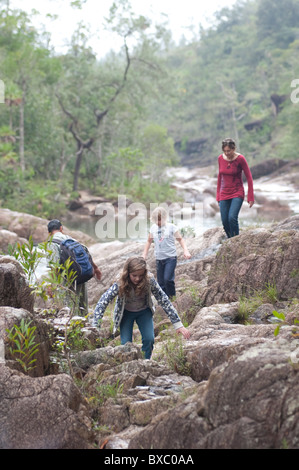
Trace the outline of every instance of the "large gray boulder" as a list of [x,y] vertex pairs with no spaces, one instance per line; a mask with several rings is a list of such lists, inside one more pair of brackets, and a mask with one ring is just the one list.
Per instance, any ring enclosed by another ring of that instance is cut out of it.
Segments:
[[32,289],[30,288],[22,267],[18,261],[14,257],[6,256],[0,256],[0,306],[9,306],[17,308],[23,308],[33,313],[34,301],[34,295],[32,295]]
[[[207,306],[223,302],[235,302],[242,295],[250,296],[256,291],[266,290],[268,284],[276,287],[278,299],[285,300],[298,297],[299,281],[299,229],[287,229],[291,226],[292,217],[287,224],[278,225],[275,230],[269,230],[262,228],[244,231],[239,236],[226,240],[222,245],[212,263],[207,279],[207,284],[201,292],[202,301]],[[278,230],[285,225],[286,230]]]
[[147,426],[130,440],[129,449],[149,448],[154,449],[275,449],[285,448],[294,449],[299,448],[299,403],[298,399],[299,387],[298,358],[294,364],[291,359],[295,357],[288,341],[281,338],[278,343],[270,342],[254,346],[228,360],[212,371],[207,382],[203,382],[198,391],[183,403],[159,415]]
[[70,377],[64,374],[55,376],[53,375],[40,378],[31,378],[0,364],[0,449],[84,449],[91,448],[93,440],[93,434],[91,430],[91,423],[84,399]]
[[4,229],[0,229],[0,252],[7,253],[8,253],[8,247],[10,246],[14,246],[18,243],[23,244],[27,242],[26,238],[21,238],[15,233]]
[[191,374],[194,380],[198,381],[207,380],[214,369],[227,361],[233,356],[238,355],[252,346],[262,344],[268,341],[272,342],[274,339],[274,333],[275,325],[269,324],[255,325],[257,324],[247,325],[234,323],[234,318],[236,319],[238,315],[238,303],[220,304],[204,308],[199,311],[189,328],[191,333],[190,341],[186,344],[185,349],[188,360],[191,366]]
[[[0,208],[0,227],[16,234],[23,239],[29,240],[30,235],[31,236],[35,244],[44,242],[48,237],[47,225],[49,221],[45,219],[26,213],[14,211],[4,208]],[[81,242],[88,245],[95,242],[93,238],[78,230],[72,230],[68,229],[62,218],[62,222],[64,227],[64,232],[75,238]]]

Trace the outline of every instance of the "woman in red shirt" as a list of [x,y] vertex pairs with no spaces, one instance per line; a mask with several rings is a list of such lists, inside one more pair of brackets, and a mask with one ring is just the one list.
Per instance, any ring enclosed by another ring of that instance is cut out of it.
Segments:
[[222,143],[222,147],[223,153],[218,158],[219,169],[217,187],[217,194],[216,198],[219,204],[222,224],[228,238],[239,235],[239,229],[238,216],[244,200],[245,194],[242,178],[242,173],[244,170],[248,185],[248,192],[247,199],[250,209],[254,203],[253,181],[250,169],[244,156],[235,151],[236,147],[234,140],[227,138]]

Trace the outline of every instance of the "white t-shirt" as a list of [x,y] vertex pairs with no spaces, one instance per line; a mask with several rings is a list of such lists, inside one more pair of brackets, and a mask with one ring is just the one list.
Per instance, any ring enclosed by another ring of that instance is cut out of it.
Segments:
[[155,247],[155,256],[157,260],[160,260],[168,258],[177,256],[176,248],[175,243],[175,239],[174,235],[178,230],[177,226],[171,223],[167,223],[160,227],[156,224],[153,224],[150,229],[150,233],[153,238]]

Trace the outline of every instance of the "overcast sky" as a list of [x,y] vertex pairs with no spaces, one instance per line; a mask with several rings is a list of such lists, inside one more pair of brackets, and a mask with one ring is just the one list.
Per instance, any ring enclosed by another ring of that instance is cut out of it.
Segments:
[[[51,33],[52,43],[57,51],[63,52],[63,46],[68,43],[75,28],[80,21],[89,26],[89,31],[93,36],[90,43],[95,52],[101,55],[105,53],[114,46],[112,38],[107,36],[102,27],[104,17],[108,15],[109,9],[113,3],[113,0],[87,0],[81,11],[70,7],[70,1],[66,0],[11,0],[10,3],[11,8],[19,8],[28,12],[35,8],[40,14],[33,22],[35,26],[46,25],[46,29]],[[130,0],[136,14],[141,14],[155,20],[157,22],[161,22],[167,19],[175,41],[178,41],[184,35],[187,39],[192,37],[192,25],[197,33],[198,25],[201,24],[205,27],[215,12],[226,6],[230,7],[236,3],[236,0],[208,0],[206,3],[199,0],[185,0],[181,1],[169,0]],[[54,21],[50,21],[45,15],[49,13],[58,15],[58,19]]]

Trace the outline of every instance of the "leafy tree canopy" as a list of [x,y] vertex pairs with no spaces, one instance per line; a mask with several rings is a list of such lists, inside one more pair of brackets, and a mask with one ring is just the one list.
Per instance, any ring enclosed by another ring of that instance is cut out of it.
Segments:
[[[165,199],[170,197],[169,185],[163,176],[165,167],[180,163],[180,158],[197,165],[206,165],[216,161],[222,138],[230,136],[236,139],[239,148],[252,163],[271,157],[297,159],[299,105],[290,99],[293,79],[299,78],[299,0],[240,0],[231,8],[223,8],[216,13],[213,24],[205,30],[200,24],[191,41],[174,44],[166,24],[155,25],[147,16],[135,14],[128,0],[116,0],[112,5],[105,26],[123,42],[119,52],[111,52],[99,60],[89,45],[90,32],[84,24],[79,24],[70,41],[69,51],[59,55],[50,47],[47,34],[39,35],[32,25],[30,16],[23,11],[9,9],[9,2],[0,1],[0,78],[5,87],[5,102],[0,104],[0,205],[15,208],[48,217],[57,216],[64,211],[73,192],[87,189],[97,194],[114,197],[121,187],[130,197],[153,201],[160,188]],[[89,0],[71,2],[74,8],[82,8]]]

